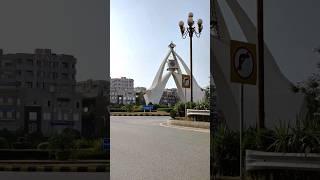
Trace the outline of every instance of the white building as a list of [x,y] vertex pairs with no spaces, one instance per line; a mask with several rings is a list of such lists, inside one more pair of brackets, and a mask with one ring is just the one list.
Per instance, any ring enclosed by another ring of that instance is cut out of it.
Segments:
[[134,104],[135,102],[134,80],[124,77],[120,77],[122,78],[113,78],[111,79],[110,88],[110,102],[116,104]]
[[76,59],[73,55],[58,54],[52,53],[50,49],[36,49],[34,53],[26,53],[4,54],[0,49],[0,129],[5,128],[11,131],[15,131],[22,128],[27,133],[41,132],[45,135],[49,135],[56,132],[60,132],[65,128],[72,128],[81,131],[81,96],[75,92],[76,78]]

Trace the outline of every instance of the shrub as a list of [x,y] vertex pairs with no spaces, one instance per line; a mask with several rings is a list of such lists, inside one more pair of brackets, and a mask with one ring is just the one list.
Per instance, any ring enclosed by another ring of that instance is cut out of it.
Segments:
[[136,105],[135,104],[134,109],[133,111],[136,112],[143,112],[143,106],[141,105]]
[[170,117],[174,119],[175,119],[175,118],[177,114],[176,110],[172,109],[170,112]]
[[74,139],[79,139],[81,138],[81,134],[78,130],[70,128],[65,128],[62,132],[63,135],[68,136],[73,139],[76,140]]
[[103,140],[101,139],[97,139],[93,141],[93,149],[97,151],[102,151],[103,145]]
[[49,145],[49,142],[43,142],[39,144],[38,143],[37,149],[45,150],[48,149]]
[[200,110],[208,110],[209,108],[209,103],[203,102],[200,102],[196,103],[194,108]]
[[120,108],[112,108],[111,107],[110,112],[126,112],[126,110],[122,108],[118,107]]
[[127,112],[133,112],[134,110],[134,105],[130,104],[127,104],[123,106],[122,105],[121,109]]
[[0,149],[5,149],[9,148],[9,146],[8,142],[6,138],[0,137]]
[[239,139],[239,133],[231,130],[226,126],[226,125],[222,124],[217,127],[217,130],[213,137],[214,160],[215,164],[214,165],[219,173],[220,175],[227,176],[234,176],[239,175],[240,171],[239,167],[240,159],[239,157],[240,153],[239,144],[240,146]]
[[83,149],[77,150],[72,152],[71,158],[73,159],[82,160],[105,160],[109,158],[107,155],[109,153],[101,151],[101,150],[98,151],[93,148],[89,148],[91,149]]
[[168,112],[168,113],[174,108],[158,108],[157,111],[159,111]]
[[186,109],[194,109],[196,107],[197,103],[193,102],[187,102],[186,105]]
[[49,140],[49,148],[55,150],[68,150],[74,148],[74,141],[73,137],[69,136],[65,134],[59,134],[61,135],[56,135],[52,136]]
[[48,150],[44,150],[26,149],[17,150],[13,149],[9,149],[11,150],[0,150],[0,159],[3,160],[49,160],[50,158],[50,154]]
[[71,156],[72,152],[69,150],[58,150],[60,151],[56,151],[55,154],[56,160],[67,160],[71,158]]
[[1,131],[0,129],[0,137],[1,137],[5,138],[9,146],[12,142],[15,142],[17,137],[16,136],[15,134],[6,129],[2,129]]
[[153,106],[153,110],[156,110],[161,107],[160,106],[159,104],[154,104]]
[[243,140],[242,149],[245,150],[245,149],[258,150],[265,151],[274,141],[274,132],[270,130],[266,129],[257,129],[251,127],[243,131]]
[[46,139],[41,132],[36,132],[34,133],[24,134],[24,138],[23,142],[29,142],[31,144],[32,148],[36,148],[38,144],[42,142],[47,141],[47,137]]
[[180,117],[184,117],[185,115],[185,104],[182,102],[178,102],[174,107],[175,111],[177,112]]
[[78,149],[83,149],[90,148],[94,145],[92,145],[92,141],[84,139],[79,139],[75,141],[75,148]]
[[12,147],[15,149],[32,149],[32,144],[29,142],[26,141],[22,142],[16,142],[12,144]]

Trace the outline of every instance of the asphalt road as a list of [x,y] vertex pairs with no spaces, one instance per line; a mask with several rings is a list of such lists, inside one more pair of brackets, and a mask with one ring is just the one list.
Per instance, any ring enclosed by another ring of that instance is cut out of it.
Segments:
[[109,173],[98,173],[90,172],[92,173],[80,172],[30,172],[0,172],[0,179],[3,180],[109,180]]
[[111,180],[164,180],[210,180],[210,149],[209,145],[210,139],[209,133],[191,131],[160,126],[159,123],[166,121],[169,117],[131,116],[111,116],[111,123]]

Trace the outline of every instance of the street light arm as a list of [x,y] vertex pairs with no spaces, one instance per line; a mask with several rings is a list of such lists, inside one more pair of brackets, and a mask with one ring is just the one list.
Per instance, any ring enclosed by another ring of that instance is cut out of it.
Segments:
[[201,35],[201,32],[198,32],[194,31],[195,34],[198,39]]
[[185,39],[187,38],[185,37],[187,37],[189,33],[189,29],[187,27],[187,30],[183,33],[182,34],[182,38]]

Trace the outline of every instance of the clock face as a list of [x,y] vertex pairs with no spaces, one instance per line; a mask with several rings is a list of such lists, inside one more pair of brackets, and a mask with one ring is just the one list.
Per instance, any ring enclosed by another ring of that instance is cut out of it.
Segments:
[[241,78],[245,79],[250,78],[254,70],[253,56],[250,51],[244,48],[239,48],[236,52],[234,58],[234,66],[236,71]]
[[170,61],[169,63],[170,67],[173,67],[177,64],[173,61]]

